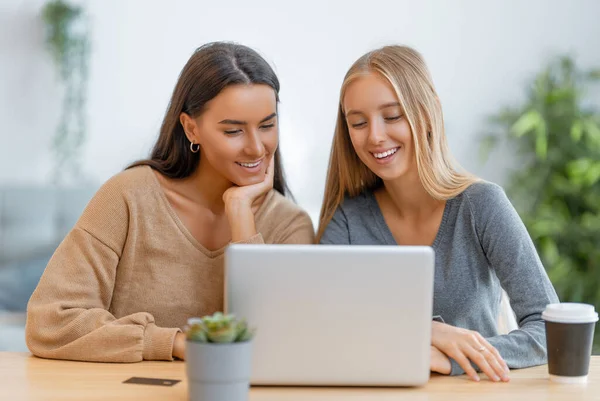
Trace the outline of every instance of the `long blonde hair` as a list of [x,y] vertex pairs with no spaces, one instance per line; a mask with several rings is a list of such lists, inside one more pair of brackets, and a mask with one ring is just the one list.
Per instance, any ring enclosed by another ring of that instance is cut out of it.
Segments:
[[412,48],[394,45],[383,47],[365,54],[354,63],[346,75],[341,88],[337,119],[330,158],[324,197],[316,240],[319,242],[326,228],[345,196],[354,197],[366,190],[374,190],[382,185],[382,180],[373,173],[359,158],[352,145],[342,102],[348,85],[359,77],[372,72],[379,73],[391,83],[411,129],[416,157],[417,169],[421,181],[426,191],[435,199],[446,200],[455,197],[479,179],[471,174],[458,171],[458,165],[452,158],[446,140],[441,105],[433,84],[430,74],[422,56]]

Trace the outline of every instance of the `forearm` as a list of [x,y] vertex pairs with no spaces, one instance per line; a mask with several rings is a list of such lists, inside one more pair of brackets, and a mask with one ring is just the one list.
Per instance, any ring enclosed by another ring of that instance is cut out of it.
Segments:
[[75,228],[70,232],[54,254],[29,301],[27,309],[26,338],[27,345],[33,354],[46,358],[106,362],[135,362],[144,359],[172,359],[172,344],[177,328],[162,328],[157,326],[151,313],[141,312],[116,317],[107,310],[111,304],[119,256],[102,242],[83,229]]
[[116,319],[108,311],[97,308],[87,310],[83,309],[62,309],[61,305],[54,308],[52,304],[34,305],[29,308],[26,329],[27,345],[34,355],[46,358],[101,362],[137,362],[143,360],[171,360],[174,338],[179,329],[175,328],[162,328],[155,325],[153,317],[149,314],[142,312]]
[[542,320],[534,322],[530,322],[519,329],[515,330],[508,334],[492,337],[487,339],[500,353],[510,368],[522,368],[544,364],[547,362],[546,338],[544,323]]
[[244,242],[256,235],[257,233],[254,214],[250,205],[240,201],[238,202],[230,202],[226,208],[226,212],[230,227],[231,233],[231,242]]
[[[522,326],[520,330],[515,330],[508,334],[485,338],[489,343],[496,348],[510,369],[517,369],[540,365],[547,363],[545,329],[543,321],[532,321]],[[458,375],[466,373],[455,361],[451,359],[451,375]],[[474,363],[470,364],[478,371],[482,371]]]
[[172,354],[173,358],[177,358],[183,360],[185,359],[186,336],[183,332],[182,332],[179,332],[175,335],[172,347]]

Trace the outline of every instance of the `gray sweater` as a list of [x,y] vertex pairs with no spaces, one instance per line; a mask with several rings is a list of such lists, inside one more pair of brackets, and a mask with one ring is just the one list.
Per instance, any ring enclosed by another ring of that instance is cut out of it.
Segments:
[[[454,326],[477,331],[496,347],[510,368],[522,368],[546,363],[546,349],[545,328],[541,314],[547,304],[558,302],[558,298],[539,258],[533,243],[522,221],[500,186],[486,182],[480,182],[472,185],[460,195],[447,201],[439,230],[432,246],[435,252],[435,270],[433,314],[442,318],[444,322]],[[397,245],[384,219],[373,192],[367,192],[353,198],[346,198],[327,227],[321,240],[323,244]],[[501,288],[505,289],[510,299],[510,304],[516,315],[519,328],[506,335],[498,335],[497,320],[501,298]],[[452,360],[452,375],[465,373],[457,363]]]

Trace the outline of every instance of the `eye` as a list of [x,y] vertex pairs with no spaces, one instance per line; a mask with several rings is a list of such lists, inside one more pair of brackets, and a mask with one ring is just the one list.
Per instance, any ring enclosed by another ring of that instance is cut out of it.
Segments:
[[226,130],[223,132],[227,135],[234,135],[238,134],[242,132],[242,130],[238,129],[236,130]]
[[400,115],[396,116],[390,117],[385,117],[384,120],[389,122],[393,122],[398,120],[401,119],[402,116]]
[[260,126],[260,129],[264,129],[265,130],[273,128],[275,125],[275,123],[269,123],[271,124],[267,124]]
[[362,121],[364,122],[354,123],[356,124],[351,124],[351,128],[352,127],[356,129],[359,129],[365,126],[366,126],[366,122]]

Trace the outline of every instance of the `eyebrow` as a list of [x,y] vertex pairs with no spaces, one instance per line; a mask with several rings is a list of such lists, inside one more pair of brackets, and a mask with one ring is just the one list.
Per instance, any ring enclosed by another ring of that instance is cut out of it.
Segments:
[[[221,121],[220,120],[219,124],[238,125],[245,125],[248,123],[245,121],[229,119],[226,119]],[[272,119],[277,116],[277,115],[276,111],[268,116],[262,119],[259,123],[260,124]]]
[[[386,108],[393,107],[399,107],[401,106],[399,102],[388,102],[390,103],[386,103],[378,107],[379,110],[382,110]],[[355,114],[363,114],[362,112],[355,110],[350,110],[346,113],[346,117],[347,116]]]

